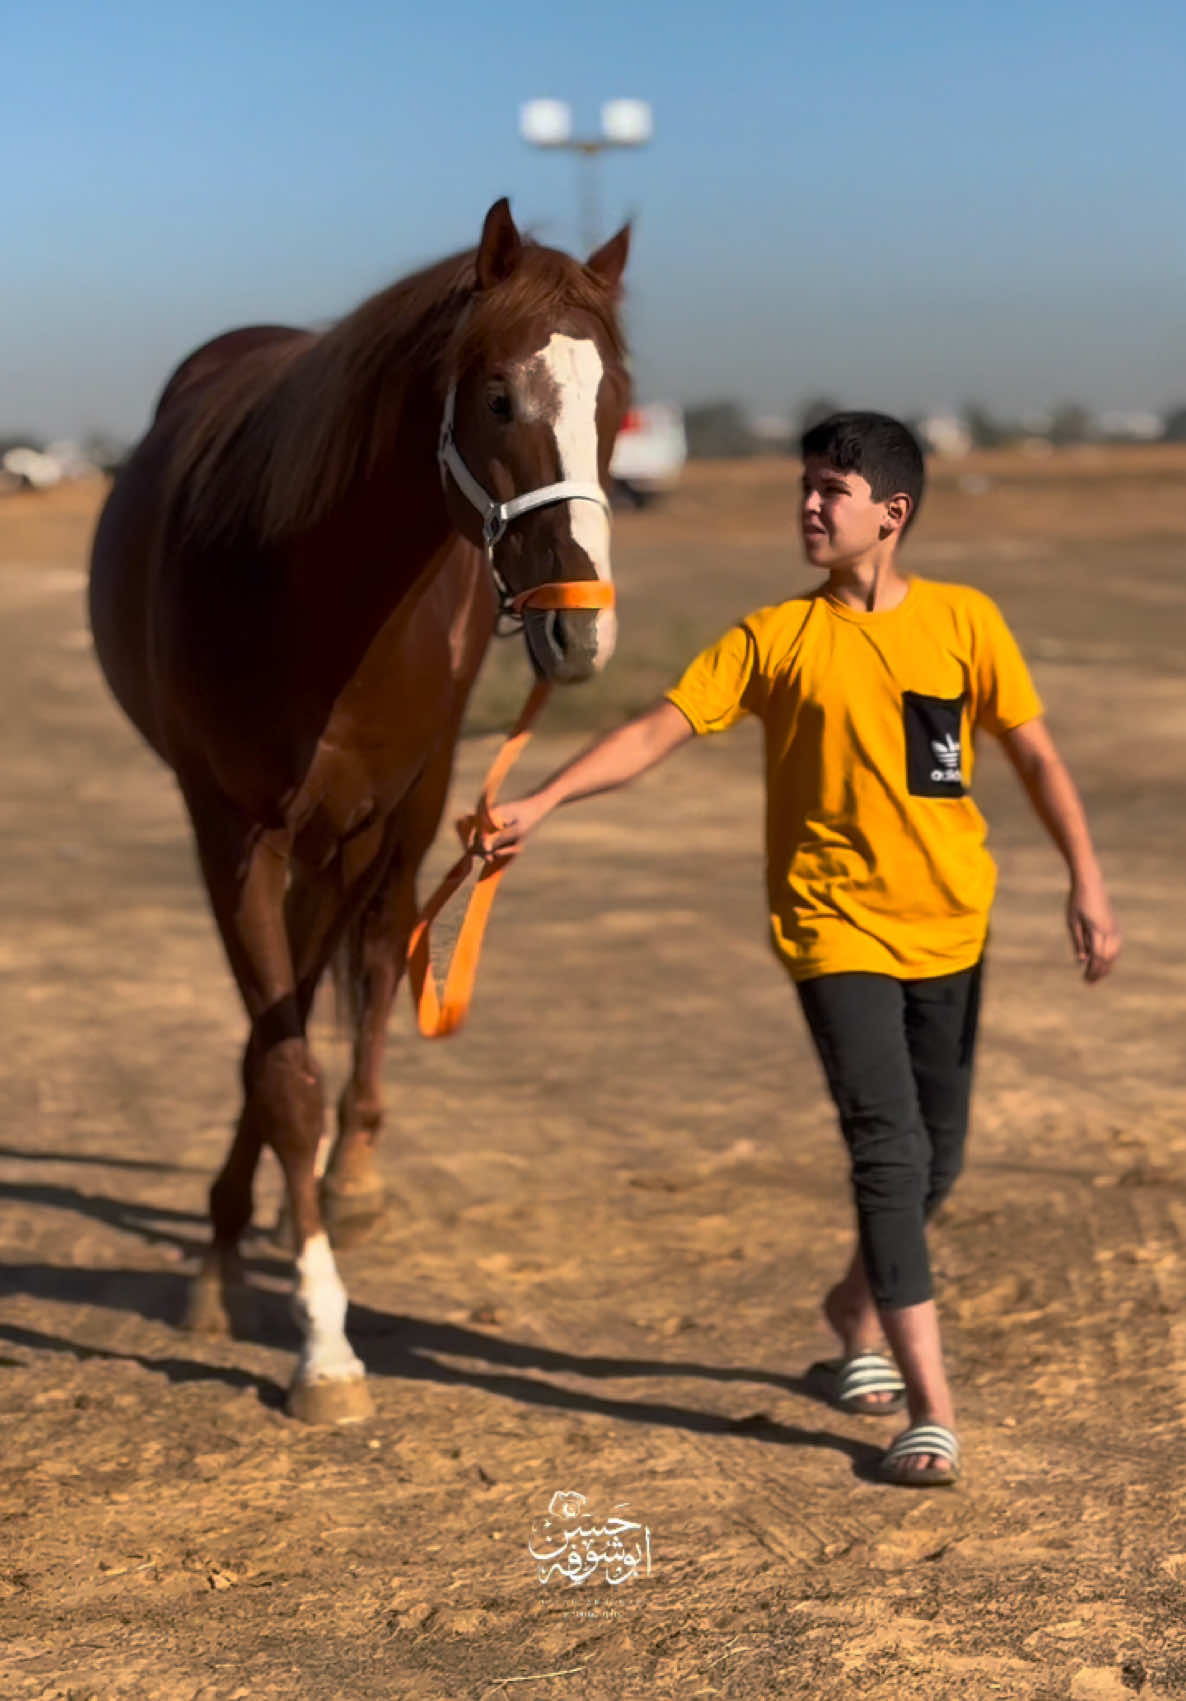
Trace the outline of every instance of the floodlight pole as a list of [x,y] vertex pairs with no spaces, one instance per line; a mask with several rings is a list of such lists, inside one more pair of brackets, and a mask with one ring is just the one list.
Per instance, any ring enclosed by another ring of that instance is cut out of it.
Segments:
[[[545,149],[567,151],[576,156],[578,170],[578,194],[580,214],[580,233],[586,255],[594,251],[601,240],[601,218],[599,168],[598,162],[601,155],[611,149],[643,146],[650,139],[649,112],[647,108],[645,126],[634,134],[615,135],[604,133],[594,136],[575,136],[568,134],[541,135],[533,133],[526,126],[520,127],[523,138],[531,145]],[[617,103],[641,106],[643,103]]]
[[577,155],[579,200],[581,212],[580,227],[584,255],[589,255],[596,249],[601,239],[600,185],[598,160],[600,155],[607,147],[617,145],[602,141],[580,140],[569,144]]

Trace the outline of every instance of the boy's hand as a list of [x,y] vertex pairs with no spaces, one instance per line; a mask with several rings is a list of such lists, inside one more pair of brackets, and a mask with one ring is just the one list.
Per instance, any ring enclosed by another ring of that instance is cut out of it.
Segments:
[[1084,967],[1084,979],[1090,983],[1098,982],[1110,971],[1120,951],[1122,940],[1102,879],[1096,877],[1074,881],[1067,901],[1067,921],[1076,958]]
[[493,811],[496,831],[479,835],[474,848],[480,856],[489,859],[496,856],[510,858],[518,854],[529,834],[549,810],[537,797],[529,796],[509,802],[496,804]]
[[478,834],[472,848],[486,859],[515,857],[537,824],[557,806],[622,786],[650,768],[695,733],[682,711],[665,699],[597,740],[529,795],[494,806],[494,829]]

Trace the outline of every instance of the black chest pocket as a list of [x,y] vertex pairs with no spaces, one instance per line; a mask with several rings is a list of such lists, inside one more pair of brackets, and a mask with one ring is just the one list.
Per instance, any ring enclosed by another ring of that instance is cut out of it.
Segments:
[[915,796],[956,798],[966,795],[962,772],[962,715],[965,695],[947,699],[910,691],[903,691],[903,709],[907,762],[908,793]]

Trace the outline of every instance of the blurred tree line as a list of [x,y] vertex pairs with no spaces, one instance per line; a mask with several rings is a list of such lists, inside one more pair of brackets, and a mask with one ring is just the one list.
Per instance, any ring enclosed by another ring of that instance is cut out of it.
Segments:
[[[796,453],[800,434],[845,405],[831,396],[819,395],[796,405],[782,422],[758,421],[736,400],[710,400],[684,409],[688,453],[691,458],[741,458],[763,453]],[[974,399],[956,412],[974,448],[996,448],[1027,439],[1041,438],[1058,447],[1118,439],[1101,430],[1090,408],[1071,400],[1058,404],[1040,421],[1002,418]],[[129,445],[111,433],[92,429],[79,439],[78,446],[85,458],[102,471],[115,472],[125,457]],[[1186,443],[1186,405],[1185,401],[1169,407],[1162,418],[1160,434],[1147,440]],[[0,460],[10,448],[26,447],[42,451],[48,446],[42,434],[0,429]],[[925,422],[916,418],[908,422],[918,430]]]
[[[690,458],[737,458],[772,452],[796,453],[800,435],[844,405],[829,396],[812,397],[792,409],[780,433],[760,426],[738,401],[714,400],[685,408],[685,424]],[[1070,400],[1059,403],[1039,419],[1011,419],[999,416],[983,404],[972,399],[956,412],[973,448],[996,448],[1036,438],[1059,448],[1095,442],[1141,440],[1123,432],[1109,431],[1084,404]],[[1142,440],[1186,443],[1186,402],[1171,406],[1162,417],[1161,430]],[[908,422],[925,436],[925,420],[914,418]]]

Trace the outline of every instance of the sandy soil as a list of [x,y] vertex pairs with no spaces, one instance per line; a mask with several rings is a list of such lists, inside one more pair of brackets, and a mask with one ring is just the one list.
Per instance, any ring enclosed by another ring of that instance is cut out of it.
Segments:
[[[892,1491],[868,1476],[891,1426],[834,1412],[804,1372],[831,1348],[817,1305],[848,1244],[843,1154],[788,988],[763,943],[757,742],[745,732],[698,744],[638,786],[557,818],[505,884],[469,1029],[442,1047],[415,1043],[402,1005],[388,1069],[392,1116],[382,1153],[393,1206],[376,1239],[341,1256],[378,1416],[340,1432],[298,1427],[281,1410],[294,1349],[283,1260],[264,1231],[248,1247],[259,1312],[242,1340],[204,1345],[176,1327],[232,1114],[241,1019],[194,876],[185,823],[168,781],[109,704],[90,655],[80,598],[94,490],[0,504],[0,676],[5,747],[0,1099],[0,1435],[0,1696],[18,1701],[318,1701],[679,1697],[1079,1698],[1186,1696],[1186,1125],[1180,1087],[1186,988],[1181,884],[1185,459],[1150,456],[980,460],[941,472],[912,553],[918,572],[979,583],[1000,599],[1021,637],[1089,805],[1129,942],[1121,970],[1101,989],[1078,984],[1061,931],[1061,869],[997,759],[978,775],[1002,870],[970,1166],[934,1238],[967,1470],[957,1491]],[[619,524],[624,639],[614,674],[580,712],[601,721],[654,694],[696,642],[798,580],[785,535],[794,500],[788,463],[695,469],[670,507]],[[527,1543],[558,1491],[582,1492],[600,1524],[619,1501],[649,1533],[651,1575],[541,1584]],[[463,750],[458,797],[467,800],[493,745],[479,738]],[[483,689],[486,715],[512,690],[515,662],[500,657]],[[574,738],[553,732],[525,760],[524,777],[552,764]],[[344,1056],[327,1012],[317,1034],[332,1085]],[[265,1231],[279,1196],[271,1169],[259,1190]]]

